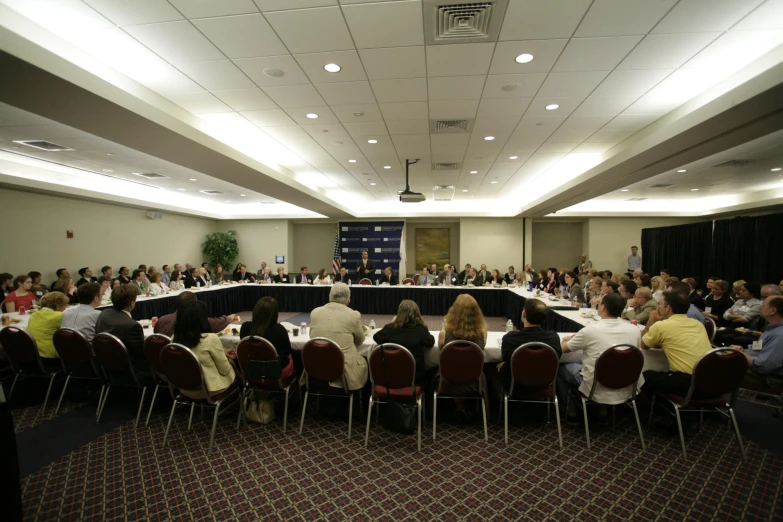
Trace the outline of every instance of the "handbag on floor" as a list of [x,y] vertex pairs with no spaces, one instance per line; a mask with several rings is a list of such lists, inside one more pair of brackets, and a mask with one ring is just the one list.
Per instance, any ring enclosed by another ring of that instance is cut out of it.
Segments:
[[[386,364],[385,355],[386,348],[381,344],[382,358],[386,383],[387,398],[386,413],[382,424],[384,428],[400,433],[407,434],[414,434],[417,424],[417,406],[403,403],[392,400],[388,384],[389,380],[388,375],[388,368]],[[413,392],[415,395],[415,386]]]
[[275,414],[274,401],[269,399],[262,400],[252,400],[248,401],[245,410],[245,415],[248,421],[260,424],[267,424],[275,420]]

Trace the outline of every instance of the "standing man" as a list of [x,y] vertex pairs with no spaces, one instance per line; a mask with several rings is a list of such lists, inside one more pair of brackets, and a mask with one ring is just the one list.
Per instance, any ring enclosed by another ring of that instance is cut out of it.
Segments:
[[642,260],[641,255],[638,254],[638,250],[637,246],[631,246],[631,253],[627,259],[628,272],[633,272],[638,269],[641,269],[642,264]]
[[359,279],[366,278],[371,278],[375,271],[375,266],[373,261],[369,260],[367,251],[362,251],[362,260],[357,264],[356,268],[356,272]]

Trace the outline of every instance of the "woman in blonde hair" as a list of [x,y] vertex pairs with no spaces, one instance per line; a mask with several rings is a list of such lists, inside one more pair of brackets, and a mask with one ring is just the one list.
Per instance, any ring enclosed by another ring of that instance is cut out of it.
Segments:
[[651,289],[653,293],[653,297],[656,301],[660,302],[660,298],[661,298],[665,289],[665,281],[662,276],[658,275],[651,278]]
[[399,305],[397,314],[389,324],[375,334],[374,339],[375,344],[393,343],[401,345],[408,349],[414,357],[416,364],[415,382],[418,386],[423,383],[425,375],[425,362],[424,357],[425,351],[433,347],[435,340],[424,323],[418,306],[413,300],[403,300]]

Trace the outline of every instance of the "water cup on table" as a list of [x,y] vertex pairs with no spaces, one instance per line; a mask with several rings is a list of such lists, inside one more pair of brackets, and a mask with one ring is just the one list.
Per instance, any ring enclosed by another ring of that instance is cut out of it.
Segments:
[[299,336],[300,330],[298,327],[294,327],[292,330],[293,336]]

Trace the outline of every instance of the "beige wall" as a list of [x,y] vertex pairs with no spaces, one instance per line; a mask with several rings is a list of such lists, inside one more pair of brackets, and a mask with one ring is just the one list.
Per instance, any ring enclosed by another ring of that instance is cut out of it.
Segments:
[[[291,271],[293,253],[289,243],[292,239],[289,230],[292,226],[288,220],[235,220],[217,222],[217,229],[221,231],[236,230],[240,255],[237,261],[248,265],[248,270],[254,273],[258,271],[263,260],[275,271],[275,255],[284,255],[286,262],[286,271]],[[233,266],[229,268],[233,272]]]
[[[146,217],[145,210],[135,209],[33,193],[0,189],[1,212],[0,219],[5,228],[6,243],[0,250],[0,270],[17,275],[35,270],[42,273],[44,282],[53,282],[57,268],[68,268],[74,278],[78,279],[78,269],[85,266],[91,267],[95,276],[100,276],[100,268],[104,265],[113,266],[116,276],[119,266],[136,267],[142,263],[160,268],[163,264],[188,263],[199,265],[202,261],[201,246],[206,234],[216,231],[216,221],[164,213],[163,220],[152,220]],[[66,237],[66,230],[72,230],[75,235],[71,240]]]
[[322,268],[326,269],[328,274],[332,273],[331,265],[333,260],[334,242],[337,225],[335,221],[331,223],[293,223],[293,271],[298,271],[301,266],[307,266],[310,274],[315,274]]
[[550,267],[572,269],[577,265],[582,249],[583,222],[555,221],[534,221],[532,227],[533,234],[532,243],[532,265],[537,270]]
[[462,269],[467,262],[475,266],[485,263],[490,271],[495,268],[505,273],[509,265],[513,265],[517,269],[523,265],[523,218],[472,218],[460,220],[460,251],[459,260],[454,263]]
[[414,222],[408,221],[406,224],[406,229],[405,246],[407,258],[406,268],[409,274],[420,273],[422,268],[416,265],[415,252],[416,230],[420,228],[448,228],[450,241],[449,244],[449,258],[451,263],[456,263],[460,250],[460,224],[458,221],[446,222],[436,222],[432,221],[424,222]]

